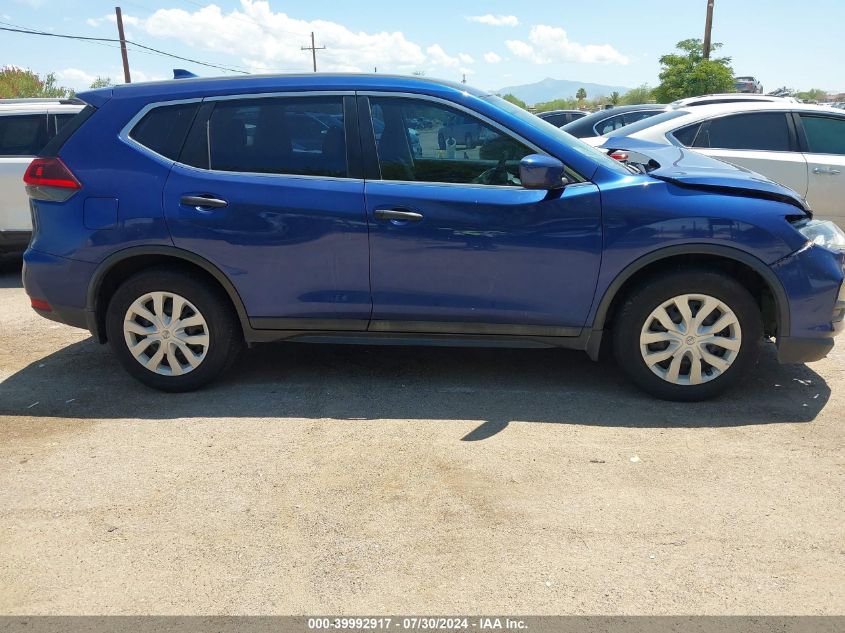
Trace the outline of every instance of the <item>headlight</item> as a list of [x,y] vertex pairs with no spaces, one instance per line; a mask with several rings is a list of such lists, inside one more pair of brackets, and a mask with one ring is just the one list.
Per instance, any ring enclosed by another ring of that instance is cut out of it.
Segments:
[[811,242],[816,245],[833,250],[845,250],[845,233],[835,223],[828,221],[811,220],[802,226],[798,227],[798,231]]

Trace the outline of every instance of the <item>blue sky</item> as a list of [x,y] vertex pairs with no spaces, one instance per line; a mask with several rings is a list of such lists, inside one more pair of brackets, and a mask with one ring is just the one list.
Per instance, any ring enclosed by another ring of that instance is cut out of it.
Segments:
[[[242,0],[107,0],[1,0],[0,21],[33,29],[98,37],[117,37],[112,8],[121,3],[129,39],[176,54],[251,72],[311,71],[310,53],[300,50],[313,30],[326,50],[317,52],[320,70],[399,72],[425,71],[428,76],[459,80],[465,73],[470,84],[489,89],[537,81],[546,77],[627,86],[657,83],[659,55],[669,52],[679,39],[702,36],[706,0],[604,0],[600,2],[519,2],[499,0],[480,2],[429,0],[424,2],[312,0],[305,2]],[[845,16],[845,0],[815,0],[798,4],[791,0],[716,0],[713,39],[724,43],[723,54],[732,57],[735,73],[756,75],[768,90],[784,85],[798,89],[818,88],[845,92],[845,72],[839,66]],[[119,49],[112,46],[0,32],[0,64],[27,67],[41,73],[56,72],[62,84],[81,90],[97,75],[122,81]],[[204,76],[227,73],[130,49],[130,63],[134,80],[169,78],[173,67],[184,67]]]

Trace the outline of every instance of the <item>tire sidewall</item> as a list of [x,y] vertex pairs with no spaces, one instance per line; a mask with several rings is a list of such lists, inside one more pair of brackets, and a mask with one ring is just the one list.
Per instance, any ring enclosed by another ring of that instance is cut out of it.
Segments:
[[[735,386],[748,376],[758,360],[763,338],[762,321],[758,305],[749,292],[733,279],[721,274],[703,270],[678,272],[650,280],[633,293],[623,306],[613,332],[614,353],[620,366],[640,388],[662,399],[681,401],[696,401],[711,398]],[[656,308],[666,301],[684,294],[705,294],[724,302],[738,318],[742,337],[740,349],[735,360],[725,372],[713,380],[697,385],[676,385],[668,382],[657,375],[648,367],[640,352],[640,335],[646,320]]]
[[[134,275],[120,286],[110,300],[106,315],[106,327],[108,340],[122,365],[133,377],[153,388],[166,391],[189,391],[200,387],[211,381],[226,369],[239,349],[239,334],[236,330],[236,322],[229,307],[228,298],[223,297],[206,283],[189,275],[161,270],[151,270]],[[141,365],[130,352],[125,340],[123,325],[126,312],[134,301],[146,293],[160,291],[178,294],[193,304],[205,319],[209,332],[209,343],[206,355],[199,367],[181,376],[166,376],[154,373]]]

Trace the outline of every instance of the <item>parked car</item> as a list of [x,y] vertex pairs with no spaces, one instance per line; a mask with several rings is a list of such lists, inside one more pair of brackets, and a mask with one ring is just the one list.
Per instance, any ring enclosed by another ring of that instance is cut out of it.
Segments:
[[640,104],[636,105],[617,106],[611,109],[601,110],[568,124],[564,125],[561,129],[577,138],[601,136],[630,124],[666,111],[667,106],[663,104]]
[[553,110],[544,112],[537,113],[537,116],[557,127],[560,127],[564,125],[587,116],[589,113],[579,110]]
[[[706,106],[674,111],[614,132],[612,136],[621,135],[659,143],[681,145],[708,155],[757,172],[792,189],[805,198],[818,217],[831,220],[845,228],[845,113],[830,108],[796,103],[742,103]],[[602,139],[588,139],[592,144],[602,145]]]
[[[647,170],[625,166],[502,99],[464,86],[406,76],[310,74],[178,80],[98,89],[79,95],[88,104],[33,160],[24,177],[35,219],[33,239],[24,257],[23,281],[33,308],[44,317],[89,330],[101,342],[108,341],[122,365],[144,384],[167,391],[185,391],[205,385],[229,367],[244,344],[277,341],[554,347],[585,350],[594,360],[609,341],[620,366],[637,385],[658,397],[692,401],[714,396],[751,373],[765,337],[776,337],[780,362],[805,362],[825,357],[844,324],[845,235],[834,224],[812,220],[804,200],[789,188],[678,146],[647,145]],[[319,152],[285,124],[291,111],[329,113],[343,123],[323,136]],[[435,141],[445,123],[482,129],[480,151],[444,154]],[[421,137],[422,157],[412,155],[407,122],[425,119],[435,122]],[[251,144],[239,113],[257,107]],[[377,142],[371,116],[380,110],[384,127]]]
[[711,105],[731,103],[756,102],[781,102],[796,103],[799,101],[792,96],[786,95],[782,96],[774,95],[751,94],[735,93],[725,93],[723,94],[712,94],[686,98],[674,101],[670,104],[668,109],[678,109],[688,107],[703,105]]
[[74,100],[60,99],[0,99],[0,187],[2,191],[0,198],[0,254],[23,252],[31,237],[31,224],[29,202],[21,181],[24,172],[31,161],[64,123],[82,109],[83,104]]
[[763,87],[760,81],[758,81],[754,76],[741,76],[734,79],[734,86],[737,92],[746,93],[763,93]]
[[468,120],[462,117],[448,114],[438,132],[438,144],[440,149],[445,150],[451,147],[459,145],[466,149],[473,149],[479,146],[483,141],[488,139],[489,135],[485,138],[487,134],[487,128],[472,120]]

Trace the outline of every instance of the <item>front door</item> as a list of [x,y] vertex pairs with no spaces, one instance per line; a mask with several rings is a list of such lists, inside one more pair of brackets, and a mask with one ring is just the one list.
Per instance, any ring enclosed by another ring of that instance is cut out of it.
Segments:
[[807,200],[816,217],[834,221],[845,230],[845,117],[800,113],[799,116],[805,139],[806,158],[809,169],[809,180]]
[[205,257],[229,277],[240,295],[254,328],[269,329],[366,330],[371,310],[368,268],[368,234],[364,204],[364,186],[361,178],[352,178],[347,148],[356,144],[346,143],[346,122],[354,117],[354,97],[328,95],[224,99],[204,103],[190,133],[180,160],[173,168],[164,191],[165,213],[175,245]]
[[377,154],[381,180],[367,180],[366,199],[370,236],[373,315],[370,330],[403,332],[557,336],[576,336],[585,323],[594,293],[601,252],[600,198],[597,188],[586,181],[552,192],[523,189],[518,180],[519,159],[538,150],[469,112],[425,99],[395,97],[370,97],[375,144],[370,150]]

